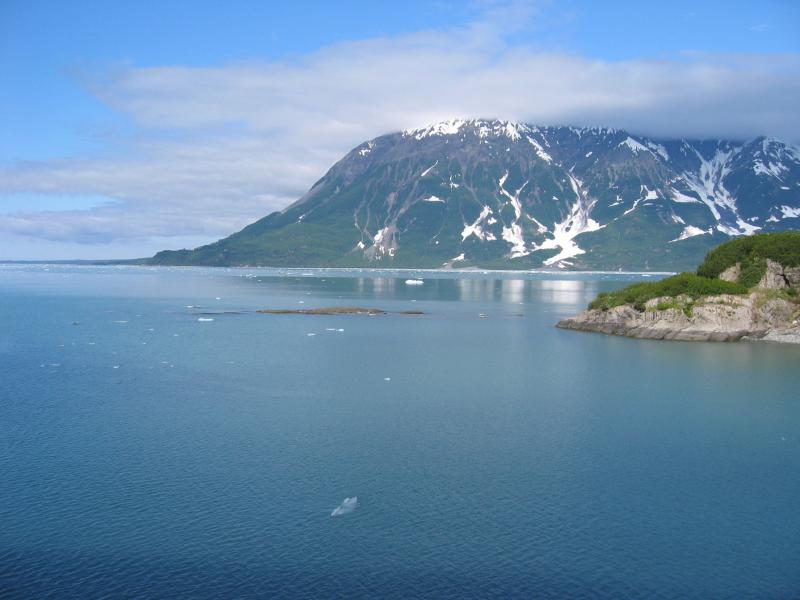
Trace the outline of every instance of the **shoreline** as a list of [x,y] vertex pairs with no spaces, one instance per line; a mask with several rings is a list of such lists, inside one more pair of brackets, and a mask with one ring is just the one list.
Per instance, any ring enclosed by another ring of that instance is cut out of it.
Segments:
[[555,324],[557,328],[642,339],[677,341],[708,341],[717,342],[762,341],[790,344],[800,344],[800,329],[795,306],[784,299],[768,297],[764,290],[758,290],[746,296],[738,296],[729,294],[710,296],[694,301],[684,298],[677,298],[679,306],[661,309],[660,306],[668,300],[674,303],[677,299],[655,298],[647,302],[643,311],[637,310],[629,303],[607,309],[595,308],[561,320]]

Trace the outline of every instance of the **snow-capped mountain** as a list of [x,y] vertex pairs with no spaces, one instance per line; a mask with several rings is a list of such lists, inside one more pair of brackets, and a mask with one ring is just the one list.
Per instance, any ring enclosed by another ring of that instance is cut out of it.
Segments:
[[677,269],[694,267],[711,247],[731,237],[800,227],[800,149],[770,137],[743,142],[716,140],[656,140],[608,128],[542,127],[507,121],[457,119],[376,138],[357,146],[327,172],[302,198],[284,210],[270,215],[228,238],[193,251],[161,252],[152,261],[173,264],[231,264],[297,266],[465,267],[470,266],[529,268]]

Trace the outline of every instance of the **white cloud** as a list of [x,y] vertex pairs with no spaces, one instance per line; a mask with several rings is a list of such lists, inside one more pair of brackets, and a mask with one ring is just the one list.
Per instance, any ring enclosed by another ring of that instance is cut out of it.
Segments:
[[159,250],[170,236],[213,240],[293,201],[351,147],[378,135],[455,116],[498,117],[544,124],[608,125],[657,136],[744,138],[762,134],[800,141],[800,110],[795,99],[800,95],[800,59],[796,56],[716,56],[689,54],[662,60],[602,61],[574,55],[545,53],[533,46],[507,44],[504,37],[509,17],[517,25],[531,15],[518,7],[489,4],[483,19],[469,26],[339,44],[291,60],[200,68],[175,66],[120,69],[92,77],[88,88],[104,103],[136,123],[136,139],[122,141],[124,152],[0,167],[0,193],[20,192],[103,195],[117,202],[85,210],[0,214],[0,232],[62,242],[121,244],[130,239],[138,252],[153,237],[152,251]]

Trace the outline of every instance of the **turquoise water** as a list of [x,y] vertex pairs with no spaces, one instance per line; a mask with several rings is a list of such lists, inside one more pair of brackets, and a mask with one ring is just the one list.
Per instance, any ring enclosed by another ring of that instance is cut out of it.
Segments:
[[[761,344],[653,342],[558,330],[553,323],[580,310],[599,291],[615,289],[637,277],[621,275],[422,274],[423,286],[406,285],[407,273],[49,266],[0,266],[0,597],[210,598],[215,597],[538,597],[789,598],[800,594],[800,348]],[[283,316],[256,314],[258,308],[309,308],[336,305],[371,306],[391,311],[423,310],[423,316]],[[352,495],[359,497],[356,510],[332,519],[331,512]]]

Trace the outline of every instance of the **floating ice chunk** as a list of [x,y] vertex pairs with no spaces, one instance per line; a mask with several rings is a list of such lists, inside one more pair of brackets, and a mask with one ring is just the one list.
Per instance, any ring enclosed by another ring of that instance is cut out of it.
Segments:
[[337,332],[344,332],[344,329],[343,328],[339,328],[338,330],[337,328]]
[[197,319],[200,322],[211,322],[215,320],[212,318],[201,318],[203,317]]
[[390,380],[391,382],[391,378],[389,377],[385,377],[384,380],[385,381],[389,382]]
[[353,512],[358,506],[358,502],[357,497],[346,497],[339,506],[332,511],[331,517],[336,517],[344,515]]
[[113,369],[118,369],[121,367],[118,365],[113,365]]
[[215,300],[219,300],[218,301],[222,299],[220,297],[216,297]]
[[327,331],[334,332],[336,331],[336,328],[326,328],[325,330]]
[[121,324],[125,324],[129,322],[126,320],[115,320],[114,323]]
[[306,334],[308,337],[312,337],[316,335],[315,333],[308,333]]
[[420,279],[408,279],[404,281],[406,285],[423,285],[424,281]]

